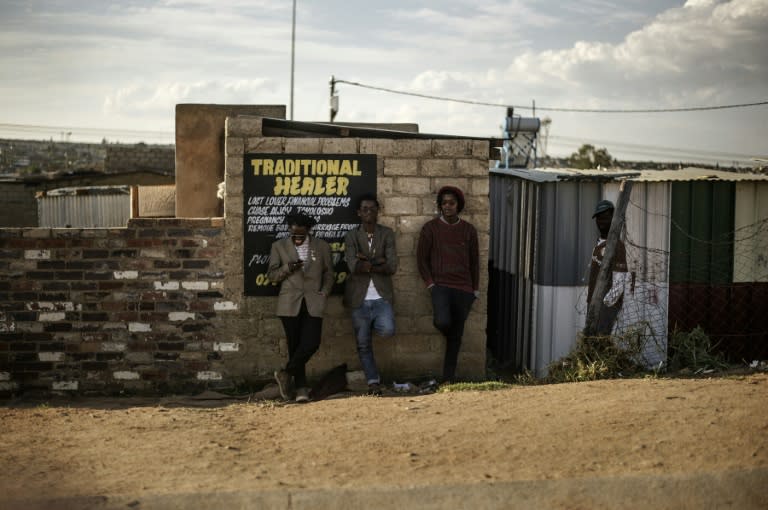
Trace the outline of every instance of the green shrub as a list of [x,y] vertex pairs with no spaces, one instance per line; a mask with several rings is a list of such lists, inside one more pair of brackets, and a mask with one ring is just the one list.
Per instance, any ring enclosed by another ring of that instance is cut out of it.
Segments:
[[712,345],[710,338],[700,326],[689,332],[675,330],[669,337],[668,366],[669,371],[691,370],[696,373],[707,370],[721,370],[729,366],[722,356],[714,352],[716,345]]
[[567,356],[550,364],[548,368],[547,382],[573,382],[615,378],[623,377],[645,371],[642,361],[642,356],[647,337],[638,330],[631,330],[622,335],[616,336],[582,336],[578,339],[576,349]]

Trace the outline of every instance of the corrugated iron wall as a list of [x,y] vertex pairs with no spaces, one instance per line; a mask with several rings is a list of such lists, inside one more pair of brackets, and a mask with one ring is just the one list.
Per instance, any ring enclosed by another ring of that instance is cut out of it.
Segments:
[[596,203],[602,198],[601,193],[602,186],[599,182],[583,180],[548,182],[540,185],[539,219],[535,240],[536,271],[534,281],[533,321],[534,331],[531,340],[530,368],[539,376],[545,375],[550,363],[570,353],[576,345],[578,335],[583,327],[586,307],[586,287],[592,250],[598,236],[594,221],[591,217]]
[[[635,180],[626,217],[626,240],[628,264],[632,277],[616,327],[617,332],[639,331],[647,340],[643,356],[648,367],[666,361],[669,332],[676,330],[690,331],[700,324],[731,360],[768,358],[768,183],[763,181]],[[527,368],[543,376],[549,363],[572,351],[586,314],[586,291],[589,261],[598,233],[591,215],[596,202],[604,197],[616,201],[619,183],[580,179],[543,182],[492,171],[490,178],[491,219],[488,345],[498,365],[520,371]]]
[[[618,194],[618,184],[587,179],[538,183],[514,176],[491,174],[491,281],[489,301],[489,347],[499,365],[517,370],[530,369],[539,376],[546,375],[548,364],[572,352],[583,326],[586,309],[586,291],[591,253],[599,235],[592,216],[596,203],[604,197],[615,201]],[[644,355],[648,364],[654,364],[666,357],[666,312],[668,289],[669,183],[636,183],[627,213],[627,242],[633,242],[638,246],[628,249],[629,264],[636,277],[626,292],[625,305],[616,328],[637,328],[641,324],[645,334],[653,339]]]
[[130,195],[123,193],[117,194],[97,194],[49,195],[38,198],[39,227],[59,228],[125,227],[130,217]]
[[591,217],[597,202],[602,198],[601,193],[602,186],[598,182],[580,181],[561,181],[541,184],[541,197],[539,208],[540,220],[538,224],[536,256],[537,268],[535,280],[538,285],[551,286],[580,286],[585,284],[592,249],[599,234]]
[[513,176],[492,173],[490,177],[491,219],[489,304],[488,315],[489,349],[499,365],[519,371],[526,369],[542,374],[551,360],[567,354],[575,346],[576,335],[583,323],[583,312],[577,304],[583,292],[592,248],[598,234],[591,217],[594,206],[600,198],[599,183],[579,181],[539,183]]
[[768,198],[766,182],[686,182],[673,184],[669,324],[671,330],[690,331],[699,326],[705,330],[717,350],[734,362],[768,358],[768,287],[766,275],[763,271],[768,245],[768,231],[765,227],[766,210],[759,203]]
[[489,254],[488,346],[498,365],[519,371],[527,367],[530,349],[530,342],[533,259],[533,246],[537,212],[538,185],[525,180],[491,173],[490,178],[490,191],[491,227]]
[[690,181],[672,183],[672,224],[670,246],[670,282],[675,283],[726,283],[732,281],[735,182],[725,182]]
[[733,276],[734,282],[768,282],[768,182],[737,182],[735,188],[735,200],[734,223],[735,230],[734,263]]

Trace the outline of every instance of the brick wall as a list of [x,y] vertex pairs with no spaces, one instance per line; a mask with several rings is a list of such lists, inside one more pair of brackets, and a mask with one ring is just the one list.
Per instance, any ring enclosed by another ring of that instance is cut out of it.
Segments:
[[226,356],[238,355],[239,343],[228,340],[222,322],[238,306],[222,297],[223,273],[219,263],[223,245],[222,220],[132,219],[127,228],[103,229],[0,229],[0,394],[32,390],[109,394],[122,391],[159,392],[196,389],[232,383],[232,377],[224,377]]
[[[377,154],[378,195],[383,207],[379,220],[395,230],[400,264],[395,280],[397,335],[392,339],[375,339],[376,356],[385,381],[440,375],[445,342],[432,325],[431,303],[416,270],[415,251],[419,230],[435,213],[435,191],[448,183],[464,188],[468,203],[463,216],[479,229],[481,255],[481,299],[472,307],[457,368],[460,377],[481,378],[485,375],[487,262],[489,223],[488,174],[488,141],[472,140],[325,138],[319,139],[262,137],[260,118],[243,118],[227,120],[225,219],[132,219],[126,228],[82,229],[0,228],[0,396],[27,391],[103,394],[122,392],[192,392],[207,388],[220,389],[263,382],[288,359],[282,324],[274,314],[276,297],[243,297],[242,194],[243,153],[247,152]],[[341,362],[359,370],[349,311],[343,307],[340,296],[329,298],[321,348],[307,367],[309,376],[316,378]]]
[[104,171],[108,173],[115,173],[144,170],[174,173],[175,163],[175,149],[173,145],[165,146],[151,146],[144,144],[134,145],[106,145],[106,156],[104,162]]

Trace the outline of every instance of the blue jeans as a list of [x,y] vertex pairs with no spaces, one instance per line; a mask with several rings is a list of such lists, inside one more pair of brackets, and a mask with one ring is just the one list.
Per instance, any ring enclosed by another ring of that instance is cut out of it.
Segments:
[[394,312],[391,304],[382,298],[374,300],[365,300],[361,306],[352,310],[352,319],[357,345],[357,350],[360,361],[367,380],[368,384],[380,383],[380,376],[375,361],[372,345],[372,330],[381,336],[389,337],[395,334]]
[[469,314],[472,305],[476,298],[473,293],[466,292],[461,290],[436,285],[432,287],[431,293],[433,308],[433,325],[446,337],[446,349],[443,367],[443,381],[454,381],[457,364],[457,361],[463,335],[465,322]]

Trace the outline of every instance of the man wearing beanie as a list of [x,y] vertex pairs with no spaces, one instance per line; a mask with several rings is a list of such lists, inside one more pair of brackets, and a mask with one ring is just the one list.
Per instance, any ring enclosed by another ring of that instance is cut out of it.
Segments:
[[454,380],[465,323],[473,302],[479,296],[479,249],[477,232],[474,226],[458,216],[465,207],[464,195],[460,189],[452,186],[443,186],[437,194],[438,217],[426,223],[421,229],[417,250],[417,263],[420,274],[425,284],[431,293],[434,326],[446,337],[446,349],[443,367],[443,382],[450,382]]
[[[603,299],[603,305],[598,316],[596,334],[602,336],[611,335],[623,303],[624,288],[629,278],[625,244],[619,239],[616,245],[611,273],[611,286]],[[601,200],[596,206],[595,211],[592,217],[595,221],[599,233],[599,237],[592,254],[588,287],[587,304],[591,303],[601,265],[603,261],[608,235],[613,218],[614,204],[608,200]]]

